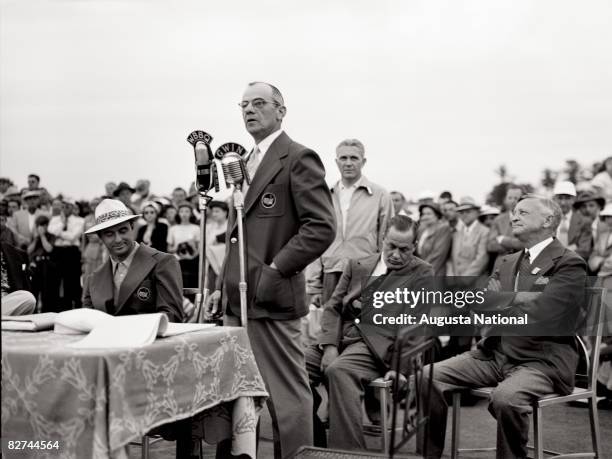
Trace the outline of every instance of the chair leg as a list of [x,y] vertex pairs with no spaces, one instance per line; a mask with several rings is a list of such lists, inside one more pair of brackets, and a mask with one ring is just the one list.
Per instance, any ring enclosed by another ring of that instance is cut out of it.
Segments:
[[148,459],[149,457],[149,437],[145,435],[141,439],[141,458],[144,459]]
[[452,395],[452,400],[453,404],[452,411],[452,423],[451,454],[451,459],[456,459],[459,454],[459,439],[460,417],[461,396],[461,392],[455,391]]
[[542,426],[542,409],[536,405],[534,405],[533,410],[534,436],[534,453],[535,459],[544,459],[543,449]]
[[383,454],[387,454],[390,450],[389,439],[389,431],[387,411],[388,411],[388,394],[389,392],[387,388],[383,388],[379,391],[380,399],[381,421],[381,450]]
[[595,394],[589,398],[589,411],[593,449],[597,459],[601,459],[603,457],[600,448],[600,435],[598,415],[597,406],[597,399]]

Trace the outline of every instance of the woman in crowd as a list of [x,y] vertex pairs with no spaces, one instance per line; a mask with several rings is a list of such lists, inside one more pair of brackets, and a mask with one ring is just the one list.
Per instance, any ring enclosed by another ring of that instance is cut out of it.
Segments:
[[200,233],[199,226],[193,223],[193,216],[191,204],[185,201],[179,204],[178,211],[179,224],[169,228],[167,241],[168,245],[168,252],[175,254],[179,260],[183,277],[183,283],[184,287],[197,287],[198,281],[198,246],[200,239]]
[[30,260],[30,269],[32,273],[32,292],[41,305],[41,312],[57,312],[61,311],[60,304],[60,278],[57,265],[53,255],[54,250],[55,236],[48,232],[49,218],[47,215],[38,215],[35,220],[35,227],[34,238],[32,242],[28,247],[28,253]]
[[209,205],[209,216],[207,220],[206,231],[206,256],[209,264],[208,279],[208,285],[213,289],[222,264],[224,259],[225,249],[225,238],[227,226],[227,219],[229,210],[227,204],[222,201],[211,201]]
[[169,227],[169,228],[173,226],[178,224],[178,213],[177,208],[173,205],[171,204],[167,206],[163,212],[163,216]]
[[159,217],[161,212],[161,207],[157,202],[151,201],[147,201],[142,204],[142,211],[143,217],[146,223],[138,229],[136,241],[152,247],[163,252],[168,252],[167,244],[168,236],[168,226],[164,223],[159,221]]
[[[97,234],[93,233],[91,234],[84,234],[83,240],[82,259],[82,265],[83,279],[85,279],[106,260],[106,250]],[[95,225],[95,218],[94,213],[95,209],[102,199],[99,198],[93,198],[89,204],[89,212],[84,218],[84,231],[86,231],[90,228]]]
[[439,206],[433,203],[424,203],[419,206],[420,219],[419,220],[419,227],[417,235],[418,240],[416,253],[418,257],[432,265],[435,276],[444,276],[446,272],[445,266],[449,256],[451,245],[452,236],[450,227],[446,221],[442,219],[442,215]]

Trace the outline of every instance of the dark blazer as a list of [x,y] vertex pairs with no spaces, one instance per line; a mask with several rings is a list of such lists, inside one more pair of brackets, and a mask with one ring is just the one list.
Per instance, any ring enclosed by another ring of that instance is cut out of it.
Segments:
[[[367,308],[361,309],[367,303],[368,287],[372,287],[376,280],[368,281],[380,258],[380,253],[358,260],[349,260],[337,285],[332,296],[325,305],[321,319],[321,331],[318,338],[318,344],[322,345],[329,344],[339,346],[342,339],[350,328],[354,326],[356,318],[360,318],[360,322],[357,326],[364,340],[383,371],[392,368],[396,357],[395,352],[395,341],[397,329],[373,324],[371,315],[379,312],[386,316],[390,315],[389,304],[385,305],[382,309]],[[397,288],[405,288],[415,291],[430,287],[434,274],[431,265],[414,256],[407,266],[400,270],[395,271],[374,289],[381,291],[393,291]],[[403,312],[419,315],[419,311],[402,305],[400,310],[394,311],[396,315]],[[424,333],[416,334],[411,337],[411,344],[415,344],[421,340]],[[406,352],[410,351],[410,346],[404,346]]]
[[[162,252],[168,252],[167,247],[168,225],[162,222],[157,221],[152,233],[151,238],[151,247],[158,250]],[[145,232],[147,228],[147,224],[139,228],[137,233],[136,242],[142,243]]]
[[182,280],[180,268],[177,259],[172,255],[163,253],[157,250],[141,244],[135,254],[128,271],[119,291],[118,301],[115,306],[113,299],[114,288],[112,270],[112,262],[108,260],[88,277],[85,282],[83,298],[83,306],[98,309],[113,315],[125,315],[162,312],[166,313],[171,322],[183,322],[182,293]]
[[[247,247],[248,318],[269,318],[283,320],[295,319],[307,315],[304,269],[327,249],[335,237],[336,225],[330,191],[325,181],[325,169],[319,157],[314,151],[291,140],[286,133],[282,133],[271,145],[264,156],[245,197],[245,228]],[[232,207],[229,214],[225,262],[217,282],[217,290],[223,286],[223,302],[226,312],[240,317],[239,280],[239,255],[236,213]],[[273,261],[279,270],[269,267]]]
[[511,359],[519,363],[539,369],[551,378],[557,391],[562,394],[570,393],[573,388],[578,356],[575,341],[572,336],[554,336],[558,330],[571,330],[568,335],[572,334],[583,313],[583,307],[585,302],[586,264],[582,258],[555,239],[540,254],[532,263],[532,270],[528,282],[522,291],[541,293],[528,300],[519,302],[514,286],[518,268],[523,255],[523,251],[498,258],[493,275],[498,278],[501,284],[501,292],[487,294],[483,309],[509,316],[521,316],[528,313],[528,324],[538,324],[539,336],[509,336],[495,337],[501,329],[493,327],[483,330],[485,338],[479,342],[479,347],[487,352],[501,342],[504,351]]
[[11,292],[19,290],[30,290],[30,283],[28,269],[28,257],[25,252],[11,245],[2,242],[0,245],[1,246],[2,254],[6,267],[10,291]]
[[[452,239],[452,233],[449,224],[445,221],[440,220],[436,225],[423,243],[419,243],[420,251],[417,247],[417,256],[431,265],[436,276],[444,276],[446,273],[446,264],[449,258],[450,254]],[[419,233],[419,239],[422,238],[422,230]]]

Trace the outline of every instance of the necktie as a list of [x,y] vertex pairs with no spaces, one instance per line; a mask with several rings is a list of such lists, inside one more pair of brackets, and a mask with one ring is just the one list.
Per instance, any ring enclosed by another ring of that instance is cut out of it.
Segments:
[[526,250],[522,258],[517,275],[518,275],[516,291],[525,291],[529,283],[529,279],[531,275],[531,267],[530,254],[528,250]]
[[[260,162],[261,162],[261,153],[257,145],[256,145],[250,155],[246,164],[246,169],[248,173],[249,177],[252,182]],[[246,196],[249,186],[245,181],[242,188],[244,195]]]
[[115,288],[114,293],[114,300],[116,306],[117,304],[118,298],[121,285],[124,279],[127,272],[127,267],[124,262],[120,262],[116,265],[115,272],[113,278]]
[[557,239],[565,246],[569,245],[568,244],[569,223],[566,215],[564,215],[561,223],[558,230],[557,235]]

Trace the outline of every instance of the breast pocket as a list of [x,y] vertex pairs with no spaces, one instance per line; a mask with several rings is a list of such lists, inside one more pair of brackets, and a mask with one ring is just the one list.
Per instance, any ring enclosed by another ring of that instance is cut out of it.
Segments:
[[147,279],[142,282],[134,292],[133,297],[135,308],[140,312],[155,312],[153,311],[146,311],[152,307],[150,306],[155,304],[155,296],[156,298],[155,288],[152,281],[149,279]]
[[260,196],[257,205],[257,211],[256,216],[261,218],[278,217],[285,215],[286,197],[286,190],[287,188],[285,184],[269,184]]

